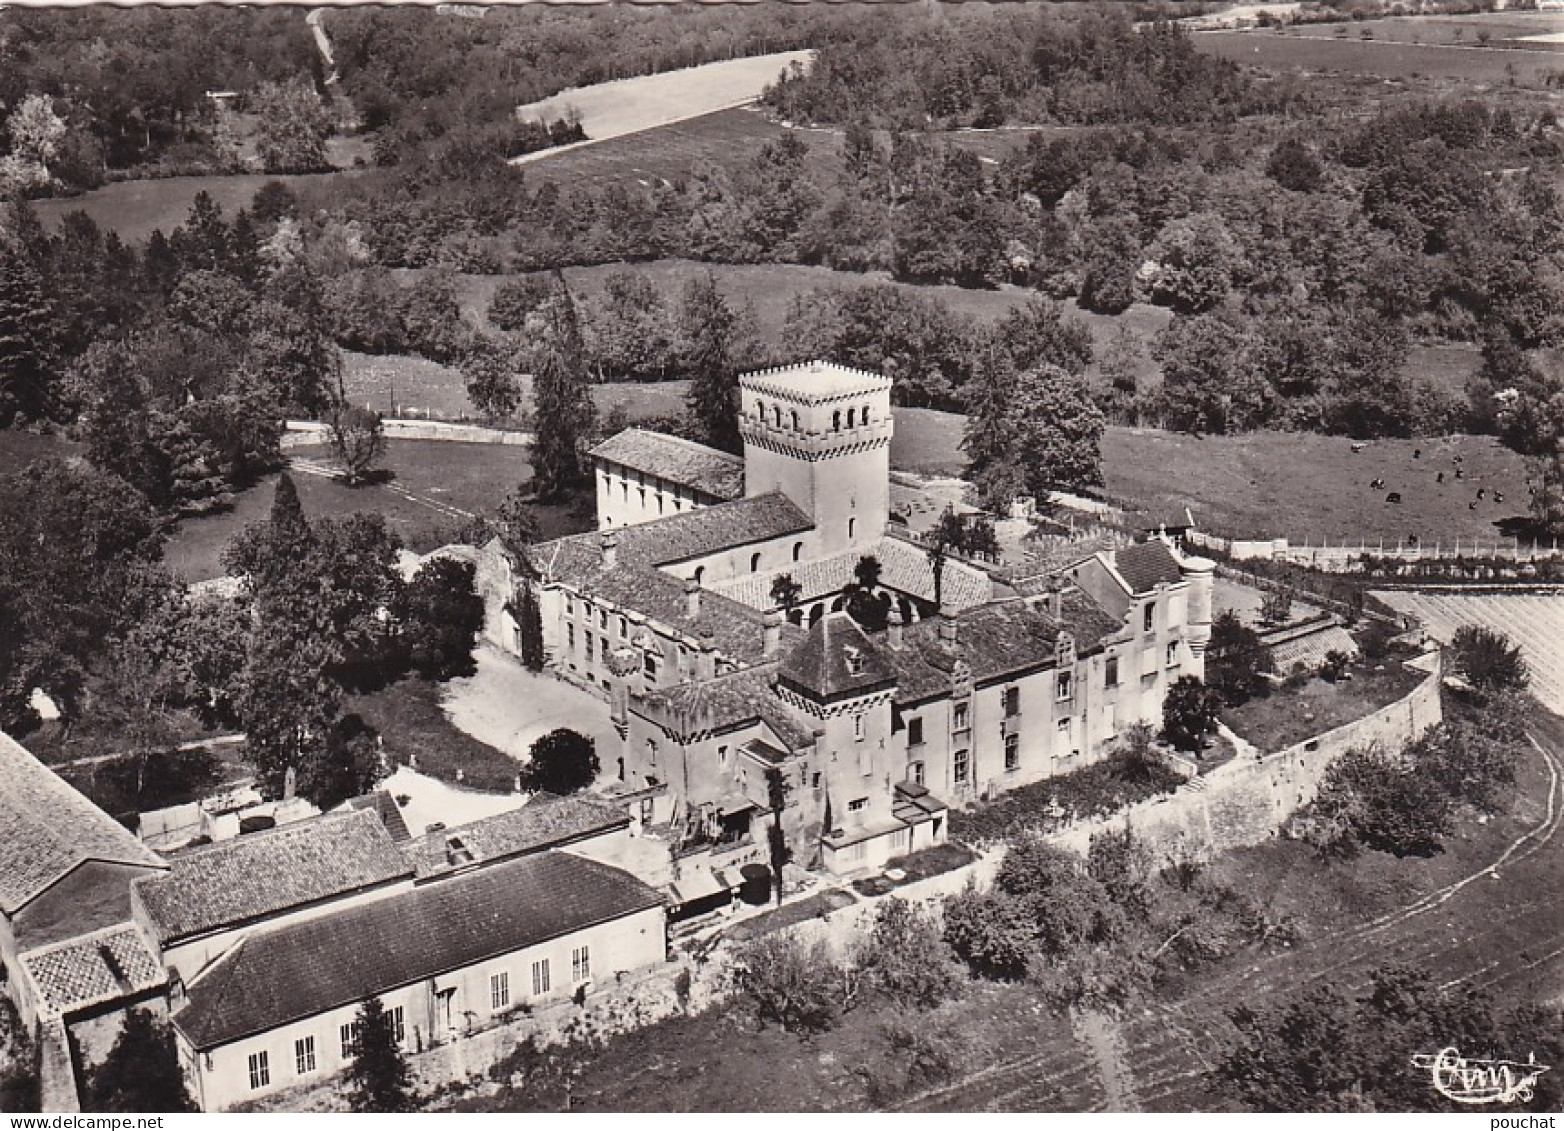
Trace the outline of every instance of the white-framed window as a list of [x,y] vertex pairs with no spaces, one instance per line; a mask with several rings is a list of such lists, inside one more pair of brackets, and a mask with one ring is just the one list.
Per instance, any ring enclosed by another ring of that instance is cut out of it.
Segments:
[[1010,687],[1005,689],[1003,699],[1005,717],[1013,717],[1020,714],[1020,687]]
[[649,677],[656,678],[658,669],[656,657],[652,653],[648,652],[644,655],[643,664],[643,670],[645,675]]
[[952,730],[961,731],[969,729],[969,705],[964,702],[954,704],[952,711]]
[[924,735],[923,720],[920,716],[907,719],[908,737],[908,746],[916,746],[924,744]]
[[501,971],[491,975],[490,980],[491,1002],[491,1011],[497,1012],[508,1007],[510,1003],[510,996],[508,976],[508,971]]
[[865,739],[866,733],[865,714],[861,712],[853,714],[853,727],[854,739],[861,742]]
[[1173,641],[1168,644],[1166,648],[1166,662],[1167,666],[1175,666],[1178,662],[1178,641]]
[[360,1024],[356,1021],[341,1024],[339,1031],[342,1058],[345,1060],[350,1059],[356,1055],[360,1030]]
[[296,1075],[304,1076],[316,1071],[317,1063],[314,1035],[310,1035],[295,1040],[294,1044]]
[[868,803],[868,798],[859,798],[850,801],[848,806],[849,812],[860,812],[866,810]]
[[925,764],[921,761],[909,763],[907,780],[913,784],[920,785],[924,784],[925,776]]
[[249,1055],[248,1062],[249,1083],[252,1090],[256,1090],[270,1086],[269,1056],[268,1052],[264,1050]]
[[867,841],[861,841],[846,847],[842,850],[847,863],[861,863],[866,859],[867,851]]
[[1056,700],[1061,702],[1071,700],[1073,693],[1073,675],[1069,672],[1059,672],[1056,677]]
[[1015,734],[1005,736],[1004,759],[1004,766],[1007,771],[1016,771],[1019,767],[1019,736]]
[[590,946],[584,945],[572,950],[572,980],[577,984],[591,979],[590,953]]
[[658,749],[656,740],[649,737],[646,741],[646,751],[648,764],[652,766],[656,766]]
[[576,645],[576,637],[574,624],[567,624],[567,645],[570,650],[574,650]]
[[1155,623],[1155,602],[1149,602],[1144,606],[1143,613],[1143,631],[1148,632],[1153,631]]
[[955,752],[953,756],[952,769],[954,781],[959,784],[967,783],[969,771],[969,751],[964,748]]
[[532,977],[532,995],[540,995],[550,992],[550,979],[549,960],[545,958],[532,963],[531,971]]

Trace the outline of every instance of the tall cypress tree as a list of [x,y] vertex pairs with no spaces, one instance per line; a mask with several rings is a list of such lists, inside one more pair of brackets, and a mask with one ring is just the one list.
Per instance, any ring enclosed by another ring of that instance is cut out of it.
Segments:
[[48,419],[57,413],[57,361],[55,345],[56,330],[52,309],[37,271],[19,251],[0,244],[0,428]]
[[734,453],[743,451],[738,425],[739,404],[738,379],[733,354],[738,317],[719,292],[714,277],[709,271],[704,277],[691,280],[684,290],[679,313],[680,343],[684,366],[691,380],[687,398],[688,411],[702,440],[711,446]]
[[588,382],[583,341],[574,301],[562,275],[556,273],[553,293],[545,308],[546,332],[544,346],[535,378],[536,439],[531,453],[536,493],[540,499],[555,500],[581,485],[587,474],[583,458],[584,445],[595,423],[596,414]]

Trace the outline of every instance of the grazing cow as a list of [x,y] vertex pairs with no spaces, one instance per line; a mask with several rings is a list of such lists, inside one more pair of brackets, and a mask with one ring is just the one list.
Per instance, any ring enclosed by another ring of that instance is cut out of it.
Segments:
[[1453,457],[1453,463],[1458,465],[1463,463],[1463,456],[1458,454]]
[[1413,458],[1416,459],[1420,459],[1422,454],[1420,448],[1414,449]]
[[1495,490],[1493,497],[1493,501],[1497,503],[1503,503],[1504,499],[1503,493]]
[[1419,546],[1419,541],[1418,536],[1414,533],[1409,533],[1406,540],[1409,546]]
[[1486,493],[1484,488],[1479,488],[1476,493],[1476,499],[1480,501],[1484,499]]
[[1469,503],[1469,510],[1476,510],[1478,505],[1476,501],[1474,501]]
[[1392,492],[1387,495],[1386,500],[1386,504],[1401,504],[1402,498],[1399,492]]
[[1455,478],[1458,480],[1464,479],[1464,473],[1462,469],[1458,467],[1455,471]]
[[1385,485],[1385,480],[1382,478],[1376,478],[1371,483],[1371,489],[1382,489]]
[[1442,470],[1437,473],[1436,483],[1442,484],[1445,478],[1445,474]]
[[1354,453],[1360,453],[1367,445],[1363,443],[1351,443],[1351,451]]

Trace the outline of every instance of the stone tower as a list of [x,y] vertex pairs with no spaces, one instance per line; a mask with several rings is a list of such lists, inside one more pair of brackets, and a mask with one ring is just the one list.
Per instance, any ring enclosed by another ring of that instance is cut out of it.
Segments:
[[745,445],[745,490],[749,497],[781,491],[814,520],[820,553],[831,554],[871,546],[883,536],[888,517],[889,447],[892,434],[890,378],[818,361],[741,375],[741,432]]

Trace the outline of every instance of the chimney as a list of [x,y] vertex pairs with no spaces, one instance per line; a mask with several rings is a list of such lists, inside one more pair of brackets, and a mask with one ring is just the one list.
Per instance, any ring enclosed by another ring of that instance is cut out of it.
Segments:
[[700,639],[699,648],[696,653],[696,675],[699,680],[709,680],[715,678],[716,672],[716,660],[714,636],[709,629],[705,629],[700,632]]
[[1055,585],[1049,589],[1047,599],[1049,617],[1057,621],[1062,621],[1063,605],[1062,607],[1063,585]]
[[955,648],[958,643],[958,634],[954,607],[949,605],[943,605],[940,610],[939,615],[938,635],[941,646],[947,648]]
[[903,645],[903,618],[899,608],[893,605],[888,616],[888,629],[887,640],[889,647],[895,650],[900,650]]
[[692,620],[697,619],[700,615],[701,600],[700,595],[701,585],[695,578],[685,579],[684,585],[685,605],[685,616]]
[[616,566],[617,558],[617,535],[613,530],[603,531],[601,538],[602,564],[605,569],[612,569]]
[[780,650],[781,638],[781,628],[783,621],[783,614],[780,609],[772,609],[764,613],[763,620],[763,657],[772,658],[776,656]]

